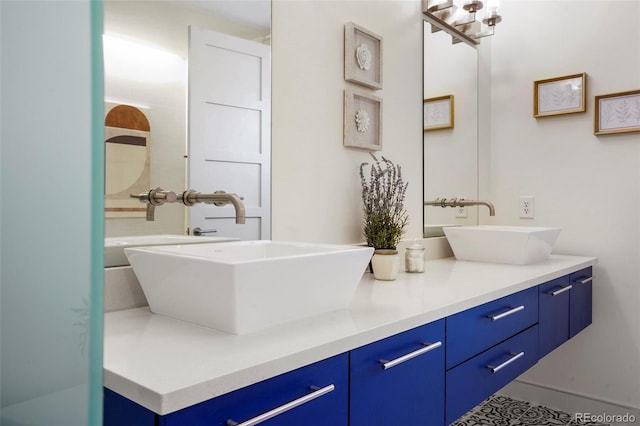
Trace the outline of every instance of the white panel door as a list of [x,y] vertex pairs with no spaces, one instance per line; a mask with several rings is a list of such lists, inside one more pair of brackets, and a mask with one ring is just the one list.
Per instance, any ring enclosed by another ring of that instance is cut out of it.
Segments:
[[229,236],[247,240],[270,239],[270,158],[271,154],[270,131],[271,118],[270,113],[270,47],[263,44],[195,27],[190,27],[189,42],[188,111],[188,150],[187,181],[189,188],[205,193],[211,193],[217,190],[235,193],[244,198],[246,213],[246,224],[235,224],[235,210],[231,204],[221,207],[205,204],[198,204],[189,208],[190,228],[200,227],[205,230],[216,229],[214,236]]

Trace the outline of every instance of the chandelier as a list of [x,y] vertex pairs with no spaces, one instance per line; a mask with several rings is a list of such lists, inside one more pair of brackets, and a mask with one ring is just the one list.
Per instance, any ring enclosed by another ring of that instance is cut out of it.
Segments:
[[[454,0],[423,0],[423,12],[427,21],[431,24],[432,32],[443,30],[451,35],[453,43],[465,42],[474,46],[480,43],[481,38],[494,35],[495,26],[502,21],[502,17],[498,14],[498,0],[488,0],[486,9],[482,0],[467,0],[456,3],[461,3],[461,5],[454,4]],[[480,12],[483,8],[485,12]]]

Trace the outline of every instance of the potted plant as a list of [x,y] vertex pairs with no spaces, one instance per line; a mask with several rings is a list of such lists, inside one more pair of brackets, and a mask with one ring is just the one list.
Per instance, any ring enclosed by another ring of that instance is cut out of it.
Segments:
[[[372,153],[373,164],[365,163],[360,164],[360,175],[362,187],[362,194],[364,218],[363,223],[363,232],[366,239],[367,245],[375,249],[372,264],[375,279],[392,280],[397,276],[399,266],[399,259],[397,247],[405,231],[405,227],[408,221],[408,216],[404,206],[405,195],[408,184],[404,182],[402,178],[401,167],[384,157],[380,160]],[[364,170],[366,166],[370,166],[370,172],[367,179]]]

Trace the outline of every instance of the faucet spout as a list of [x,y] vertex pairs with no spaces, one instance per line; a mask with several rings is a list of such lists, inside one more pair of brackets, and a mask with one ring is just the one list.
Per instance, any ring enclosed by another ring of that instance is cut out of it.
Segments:
[[187,206],[192,206],[197,203],[213,204],[217,206],[222,206],[227,204],[231,204],[234,206],[236,215],[236,224],[245,224],[245,208],[241,197],[236,194],[231,193],[227,193],[224,191],[215,191],[217,192],[207,194],[198,192],[193,190],[187,190],[182,195],[182,202]]
[[461,198],[453,198],[448,200],[445,198],[437,198],[433,201],[425,201],[424,204],[426,206],[438,206],[443,208],[448,207],[462,207],[480,205],[486,206],[489,210],[489,216],[495,216],[495,207],[491,202],[482,200],[468,200]]

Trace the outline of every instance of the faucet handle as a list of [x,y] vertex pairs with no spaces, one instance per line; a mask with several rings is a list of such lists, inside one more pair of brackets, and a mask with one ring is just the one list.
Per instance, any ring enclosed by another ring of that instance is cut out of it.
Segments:
[[147,204],[146,209],[146,221],[154,221],[155,206],[159,206],[167,202],[172,203],[177,200],[176,194],[172,191],[164,191],[162,188],[158,187],[147,192],[138,194],[130,194],[130,198],[137,198],[141,202]]

